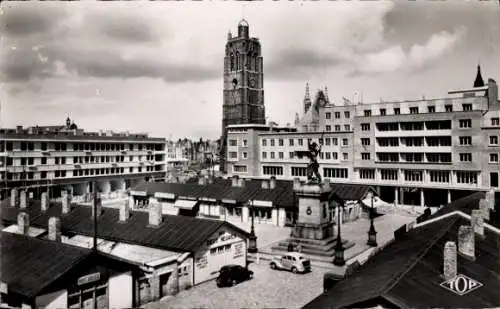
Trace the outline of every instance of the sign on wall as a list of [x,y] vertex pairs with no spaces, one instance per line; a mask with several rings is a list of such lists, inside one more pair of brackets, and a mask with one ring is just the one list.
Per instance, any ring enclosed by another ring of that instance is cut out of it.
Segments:
[[235,251],[234,249],[234,254],[233,258],[243,257],[244,253],[243,243],[238,243],[234,245]]
[[220,234],[217,238],[214,238],[207,240],[207,246],[211,246],[215,244],[220,242],[224,242],[232,239],[237,238],[237,236],[226,232],[222,233],[224,234]]
[[196,261],[196,267],[200,269],[206,268],[208,264],[208,261],[206,256],[205,256],[198,258]]
[[100,274],[98,271],[97,273],[93,273],[85,276],[80,277],[77,281],[77,285],[84,285],[90,283],[95,282],[100,280]]

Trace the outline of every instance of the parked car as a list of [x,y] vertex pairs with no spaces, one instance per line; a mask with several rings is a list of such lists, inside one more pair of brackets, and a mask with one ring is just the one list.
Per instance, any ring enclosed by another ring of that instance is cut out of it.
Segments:
[[249,269],[239,265],[227,265],[220,268],[219,275],[216,281],[218,287],[229,286],[233,286],[239,283],[253,278],[253,271],[249,270]]
[[311,271],[311,264],[309,259],[305,258],[303,254],[295,252],[291,252],[280,256],[273,257],[270,263],[270,267],[273,269],[280,269],[287,270],[291,271],[295,273],[305,273]]

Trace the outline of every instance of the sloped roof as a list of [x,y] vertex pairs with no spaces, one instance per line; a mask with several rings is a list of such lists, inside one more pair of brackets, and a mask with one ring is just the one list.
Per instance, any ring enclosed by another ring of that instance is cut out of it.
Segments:
[[348,200],[357,201],[361,200],[365,197],[367,193],[371,191],[376,194],[376,192],[371,186],[367,185],[355,184],[335,183],[331,183],[332,191],[339,197],[344,200]]
[[500,306],[500,279],[500,235],[485,228],[485,239],[476,237],[475,247],[476,261],[471,261],[458,255],[458,273],[468,276],[481,282],[484,286],[468,294],[460,296],[445,289],[439,285],[445,280],[441,277],[444,244],[448,241],[457,241],[459,225],[470,225],[470,220],[464,218],[457,214],[411,230],[404,238],[395,241],[372,258],[353,275],[338,283],[329,291],[316,298],[304,307],[304,309],[323,308],[348,308],[359,307],[361,303],[383,299],[396,307],[405,308],[458,308],[477,308],[496,307]]

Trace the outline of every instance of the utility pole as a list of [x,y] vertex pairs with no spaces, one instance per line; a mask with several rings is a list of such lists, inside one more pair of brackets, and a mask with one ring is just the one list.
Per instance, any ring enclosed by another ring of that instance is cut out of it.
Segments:
[[92,204],[93,210],[93,251],[97,252],[97,195],[96,184],[95,180],[92,184],[93,194],[93,206]]

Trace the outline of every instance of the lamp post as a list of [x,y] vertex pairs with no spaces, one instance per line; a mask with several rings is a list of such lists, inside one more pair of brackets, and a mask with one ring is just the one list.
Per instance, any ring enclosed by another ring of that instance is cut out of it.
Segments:
[[337,266],[341,266],[345,265],[344,253],[345,249],[343,246],[341,236],[341,214],[340,212],[343,205],[339,203],[337,206],[337,235],[335,247],[334,246],[335,251],[335,255],[333,263]]
[[368,232],[368,238],[367,245],[374,247],[375,247],[379,244],[377,244],[376,235],[377,233],[375,229],[373,220],[374,218],[374,195],[372,191],[371,196],[371,206],[369,211],[370,221],[370,228]]
[[250,201],[251,221],[251,229],[249,239],[249,245],[248,252],[251,253],[256,253],[257,251],[257,238],[255,234],[254,225],[254,217],[253,200]]

